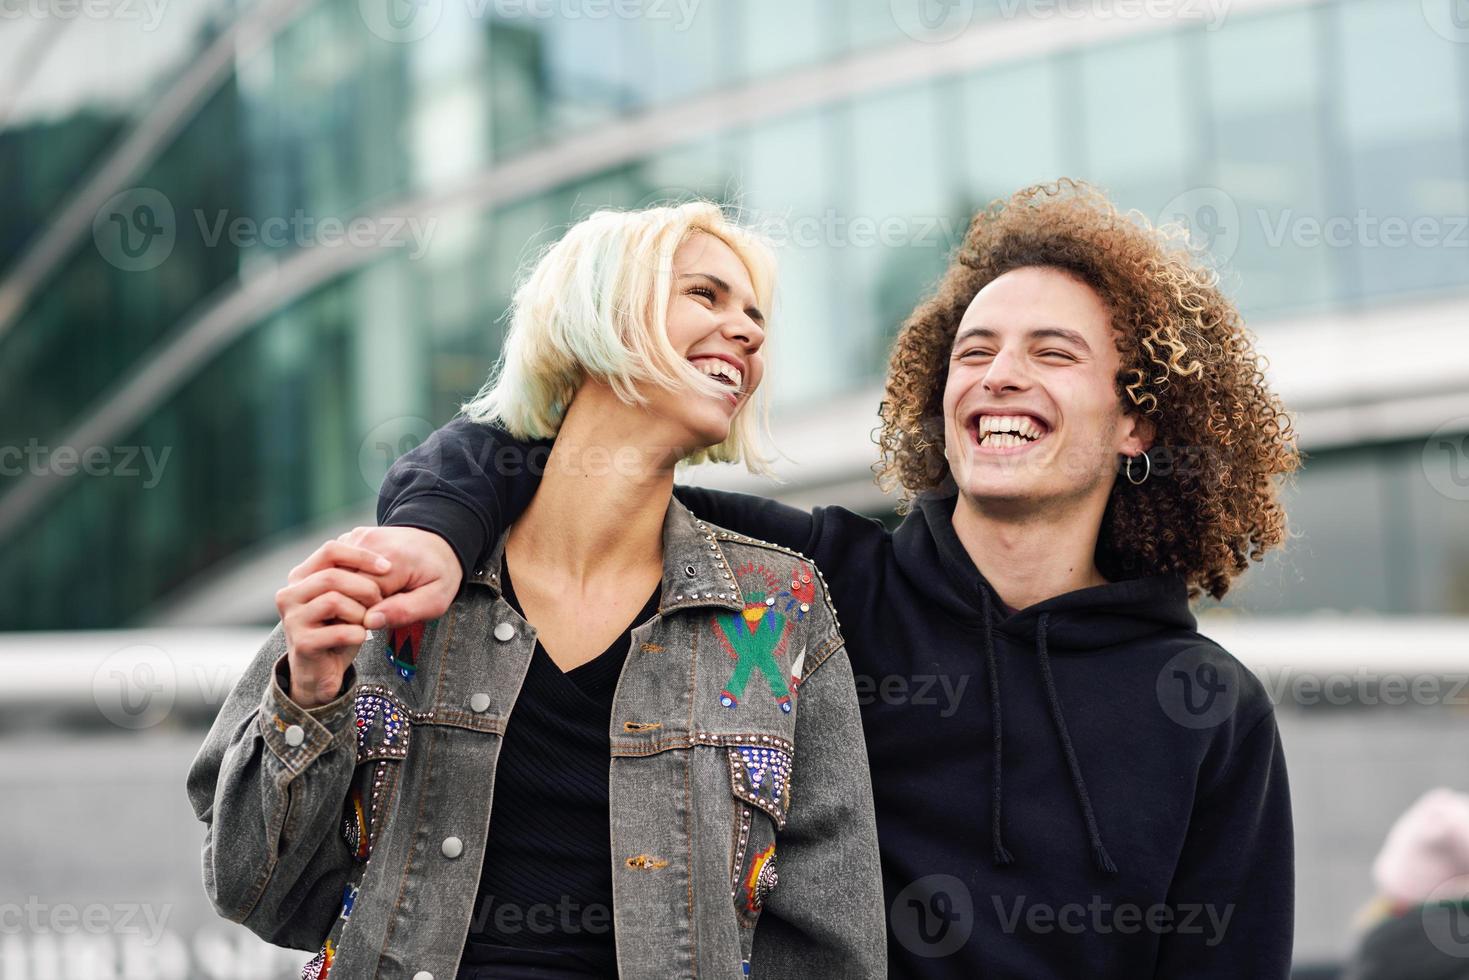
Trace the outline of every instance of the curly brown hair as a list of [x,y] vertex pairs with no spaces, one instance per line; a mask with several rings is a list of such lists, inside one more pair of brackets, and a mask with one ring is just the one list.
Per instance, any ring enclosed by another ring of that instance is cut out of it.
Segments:
[[942,404],[951,348],[961,318],[978,292],[1003,273],[1027,266],[1063,270],[1094,289],[1110,311],[1122,364],[1115,381],[1119,399],[1156,425],[1152,477],[1140,486],[1119,478],[1111,489],[1097,548],[1097,567],[1109,579],[1176,573],[1187,582],[1190,597],[1225,595],[1234,577],[1286,538],[1286,518],[1278,498],[1280,480],[1301,465],[1292,422],[1263,376],[1263,361],[1234,304],[1220,290],[1216,273],[1179,230],[1156,228],[1136,214],[1121,214],[1102,192],[1082,182],[1066,179],[1023,189],[976,214],[961,245],[932,295],[918,306],[903,325],[892,350],[881,412],[880,459],[874,468],[884,489],[901,486],[900,511],[906,512],[917,495],[940,488],[949,478],[942,431]]

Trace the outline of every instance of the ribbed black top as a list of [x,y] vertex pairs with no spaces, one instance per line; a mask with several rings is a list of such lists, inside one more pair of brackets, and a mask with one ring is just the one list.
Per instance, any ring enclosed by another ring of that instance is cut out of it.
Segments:
[[[609,732],[615,689],[630,646],[632,629],[656,613],[660,593],[656,590],[643,609],[604,653],[571,671],[561,671],[538,641],[507,727],[498,761],[490,827],[478,895],[458,980],[490,978],[521,980],[617,976],[613,928],[609,798]],[[503,578],[505,600],[523,615],[506,568]]]

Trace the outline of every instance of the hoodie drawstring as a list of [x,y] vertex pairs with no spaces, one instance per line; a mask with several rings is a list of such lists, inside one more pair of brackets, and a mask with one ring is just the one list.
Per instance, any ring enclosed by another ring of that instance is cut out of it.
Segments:
[[[1063,717],[1050,666],[1047,645],[1048,614],[1041,614],[1037,624],[1036,651],[1052,720],[1062,747],[1085,824],[1095,864],[1104,873],[1115,874],[1117,870],[1103,843],[1083,776]],[[993,635],[993,611],[988,591],[981,590],[993,730],[992,830],[992,848],[994,864],[1004,866],[1014,862],[1013,854],[1004,846],[1002,827],[1002,720],[997,661]]]
[[1083,777],[1062,714],[1050,667],[1047,646],[1048,614],[1042,614],[1039,618],[1037,630],[1037,655],[1046,689],[1051,715],[1063,749],[1087,829],[1095,863],[1100,870],[1109,874],[1115,874],[1117,870],[1103,844]]
[[993,725],[992,833],[992,853],[994,862],[998,867],[1013,863],[1013,856],[1003,843],[1002,820],[1002,720],[997,661],[994,647],[992,623],[993,613],[988,592],[982,592],[985,639]]

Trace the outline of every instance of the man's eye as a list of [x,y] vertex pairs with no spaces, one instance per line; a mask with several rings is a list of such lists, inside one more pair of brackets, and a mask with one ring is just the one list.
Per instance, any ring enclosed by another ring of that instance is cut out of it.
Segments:
[[1067,352],[1059,350],[1048,350],[1042,352],[1041,356],[1046,357],[1059,358],[1070,361],[1075,359],[1072,355]]
[[981,356],[987,356],[988,352],[982,349],[972,348],[964,351],[957,356],[961,359],[966,359]]

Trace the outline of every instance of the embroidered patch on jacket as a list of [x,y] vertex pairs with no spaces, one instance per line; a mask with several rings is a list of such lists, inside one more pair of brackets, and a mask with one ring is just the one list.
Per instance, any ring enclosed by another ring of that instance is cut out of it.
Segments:
[[356,861],[365,863],[370,853],[370,833],[368,825],[368,807],[362,796],[361,790],[355,785],[350,789],[344,818],[343,837]]
[[355,906],[355,903],[359,893],[359,887],[354,884],[348,884],[344,889],[340,918],[345,921],[349,919]]
[[786,650],[793,625],[785,615],[774,608],[779,598],[772,595],[746,594],[746,608],[740,613],[724,613],[711,617],[711,626],[718,642],[736,663],[719,696],[720,703],[731,710],[736,709],[743,698],[752,673],[759,671],[781,711],[788,713],[792,710],[792,692],[779,661]]
[[303,969],[301,975],[301,980],[327,980],[335,955],[335,946],[329,938],[320,951]]
[[388,661],[405,680],[411,680],[417,668],[424,630],[424,623],[416,623],[408,627],[390,629],[389,634],[386,655]]
[[778,883],[778,876],[775,865],[775,847],[773,843],[755,855],[744,882],[745,902],[745,912],[750,915],[757,915],[762,908],[765,900]]
[[731,776],[731,788],[735,796],[766,812],[775,822],[778,829],[784,829],[789,805],[789,783],[792,764],[792,755],[780,749],[754,745],[732,746],[728,751]]
[[409,738],[404,709],[396,700],[386,694],[385,689],[361,688],[353,701],[357,739],[357,758],[359,762],[371,759],[393,758],[400,759],[406,756]]

